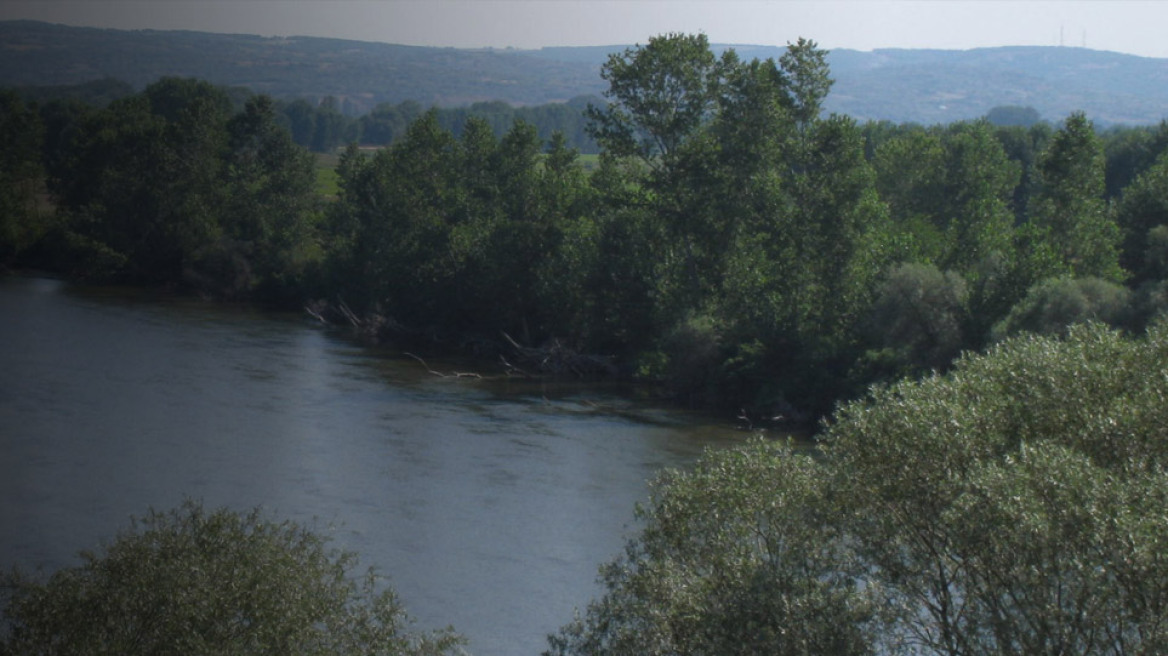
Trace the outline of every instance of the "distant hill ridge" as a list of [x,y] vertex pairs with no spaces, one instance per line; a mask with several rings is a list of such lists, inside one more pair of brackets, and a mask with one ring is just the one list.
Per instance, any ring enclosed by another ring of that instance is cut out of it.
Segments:
[[[162,76],[194,76],[227,86],[242,86],[283,98],[336,96],[348,114],[366,113],[377,104],[414,100],[426,105],[453,106],[494,99],[523,106],[566,101],[574,97],[599,94],[606,88],[598,73],[608,54],[629,46],[551,47],[538,50],[433,48],[315,37],[267,37],[186,31],[124,30],[72,27],[33,21],[0,21],[0,86],[75,84],[109,76],[140,88]],[[979,117],[1001,104],[1031,106],[1052,122],[1081,109],[1099,124],[1148,124],[1168,118],[1168,60],[1070,47],[1002,47],[962,51],[889,49],[871,51],[835,50],[828,57],[836,83],[825,107],[861,120],[934,123]],[[746,45],[718,45],[719,50],[733,46],[743,58],[779,57],[782,47]]]

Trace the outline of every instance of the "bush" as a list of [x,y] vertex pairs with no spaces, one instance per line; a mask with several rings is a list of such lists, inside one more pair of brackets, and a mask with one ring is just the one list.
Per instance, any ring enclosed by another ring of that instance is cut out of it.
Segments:
[[1168,279],[1168,225],[1158,225],[1148,231],[1144,255],[1144,277],[1153,280],[1161,280]]
[[887,279],[880,287],[873,311],[872,327],[881,346],[894,352],[902,370],[931,369],[942,369],[958,354],[964,343],[962,327],[965,320],[967,292],[965,281],[957,273],[940,271],[931,264],[902,264],[892,270]]
[[1036,285],[1029,290],[1025,298],[1012,308],[1009,314],[993,328],[992,335],[996,341],[1023,331],[1041,334],[1064,335],[1070,325],[1091,321],[1099,321],[1114,326],[1119,325],[1125,320],[1131,298],[1131,292],[1120,285],[1096,278],[1083,278],[1073,279],[1060,278],[1045,281]]
[[328,549],[326,539],[293,523],[265,520],[258,511],[241,514],[222,509],[206,512],[200,504],[189,501],[169,512],[150,512],[99,553],[82,552],[83,565],[60,570],[43,583],[18,573],[6,577],[5,632],[0,635],[0,654],[182,654],[455,654],[463,640],[450,630],[424,634],[409,632],[410,621],[392,590],[378,591],[373,571],[355,579],[351,572],[358,562],[353,554]]
[[724,359],[721,342],[721,331],[715,320],[707,316],[697,316],[681,322],[664,339],[662,350],[665,357],[663,376],[665,384],[672,394],[692,405],[707,404],[717,398],[717,386],[720,381],[721,366]]
[[1129,320],[1129,327],[1139,333],[1156,322],[1168,317],[1168,280],[1161,281],[1148,281],[1139,286],[1133,295]]

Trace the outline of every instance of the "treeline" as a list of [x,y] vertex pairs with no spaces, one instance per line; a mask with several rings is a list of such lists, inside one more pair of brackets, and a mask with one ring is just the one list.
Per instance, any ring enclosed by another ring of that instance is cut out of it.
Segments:
[[[337,100],[330,96],[314,104],[305,99],[276,102],[280,120],[290,131],[296,143],[315,152],[329,153],[349,143],[378,147],[388,145],[404,136],[410,125],[429,110],[416,101],[405,101],[395,105],[386,103],[380,104],[366,114],[354,117],[344,113]],[[540,140],[550,140],[556,132],[563,134],[569,145],[587,153],[597,153],[598,146],[588,133],[584,111],[590,103],[599,102],[594,97],[579,97],[566,102],[526,107],[515,107],[500,101],[475,103],[460,107],[432,108],[441,127],[459,136],[470,118],[482,119],[499,138],[517,121],[522,121],[534,127]]]
[[[541,141],[550,141],[556,133],[562,134],[567,145],[583,153],[597,154],[599,147],[588,131],[588,122],[585,112],[589,104],[602,103],[601,99],[589,96],[581,96],[562,103],[517,107],[501,101],[475,103],[459,107],[434,108],[438,124],[459,137],[470,118],[479,118],[491,127],[496,137],[502,137],[518,120],[533,126]],[[349,139],[370,146],[384,146],[404,136],[409,125],[427,111],[418,102],[406,101],[396,105],[380,104],[370,112],[355,119],[357,139]]]
[[[415,101],[404,101],[397,104],[381,103],[364,115],[356,115],[349,104],[331,95],[318,99],[273,99],[277,122],[290,132],[294,143],[318,153],[331,153],[350,143],[373,147],[385,146],[402,137],[409,125],[430,109]],[[535,127],[540,139],[548,141],[556,131],[562,133],[570,146],[588,154],[596,154],[599,147],[588,131],[585,111],[590,104],[602,103],[601,99],[581,95],[566,102],[517,107],[501,101],[478,102],[463,106],[434,108],[441,126],[459,136],[468,118],[479,117],[491,126],[497,136],[501,136],[517,121],[523,121]],[[104,107],[117,100],[134,95],[134,88],[125,82],[111,77],[75,85],[20,87],[12,90],[25,102],[39,106],[69,104]],[[229,97],[235,110],[242,109],[253,93],[244,87],[217,87]]]
[[1075,113],[1059,125],[996,126],[985,120],[933,127],[858,123],[820,112],[831,85],[824,51],[802,40],[777,61],[742,61],[731,51],[716,57],[703,36],[668,35],[615,56],[606,64],[607,104],[587,109],[588,133],[603,150],[595,170],[586,174],[566,134],[542,138],[536,125],[498,104],[495,120],[466,110],[456,129],[442,111],[404,104],[368,115],[370,133],[378,115],[391,145],[371,154],[351,145],[340,159],[336,199],[325,201],[314,191],[313,162],[284,106],[260,95],[235,103],[228,92],[199,81],[168,79],[98,109],[61,101],[27,104],[11,93],[4,95],[3,221],[0,257],[7,266],[41,266],[77,275],[184,287],[215,296],[337,303],[404,339],[414,337],[490,352],[506,334],[521,342],[613,357],[625,375],[664,381],[672,394],[693,404],[743,408],[750,416],[814,418],[875,382],[947,367],[954,357],[1022,330],[1057,333],[1076,321],[1095,318],[1137,333],[1168,304],[1168,125],[1097,133],[1086,116]]

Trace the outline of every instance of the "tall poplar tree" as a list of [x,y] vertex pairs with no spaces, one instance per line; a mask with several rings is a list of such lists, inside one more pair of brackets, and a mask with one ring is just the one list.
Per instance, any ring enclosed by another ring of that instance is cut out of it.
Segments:
[[1032,199],[1029,214],[1033,248],[1048,251],[1057,269],[1048,271],[1048,275],[1070,274],[1076,277],[1094,276],[1120,282],[1125,276],[1118,263],[1120,232],[1104,200],[1105,162],[1102,144],[1091,123],[1082,112],[1071,115],[1054,135],[1039,161],[1038,169],[1041,179],[1039,191]]

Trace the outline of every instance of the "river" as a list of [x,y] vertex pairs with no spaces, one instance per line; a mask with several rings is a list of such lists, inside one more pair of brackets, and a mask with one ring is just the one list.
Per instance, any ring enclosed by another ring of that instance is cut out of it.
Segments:
[[647,496],[648,482],[663,467],[687,467],[707,446],[722,447],[745,439],[730,427],[645,403],[623,387],[439,378],[408,357],[362,348],[298,315],[278,315],[153,292],[81,286],[46,279],[0,278],[0,568],[53,569],[78,563],[77,553],[114,538],[132,516],[175,507],[188,497],[241,510],[262,506],[273,518],[298,520],[332,536],[336,547],[351,550],[389,579],[421,629],[451,625],[470,639],[469,652],[480,655],[539,654],[546,638],[600,591],[595,581],[598,565],[616,555],[636,528],[632,508]]

